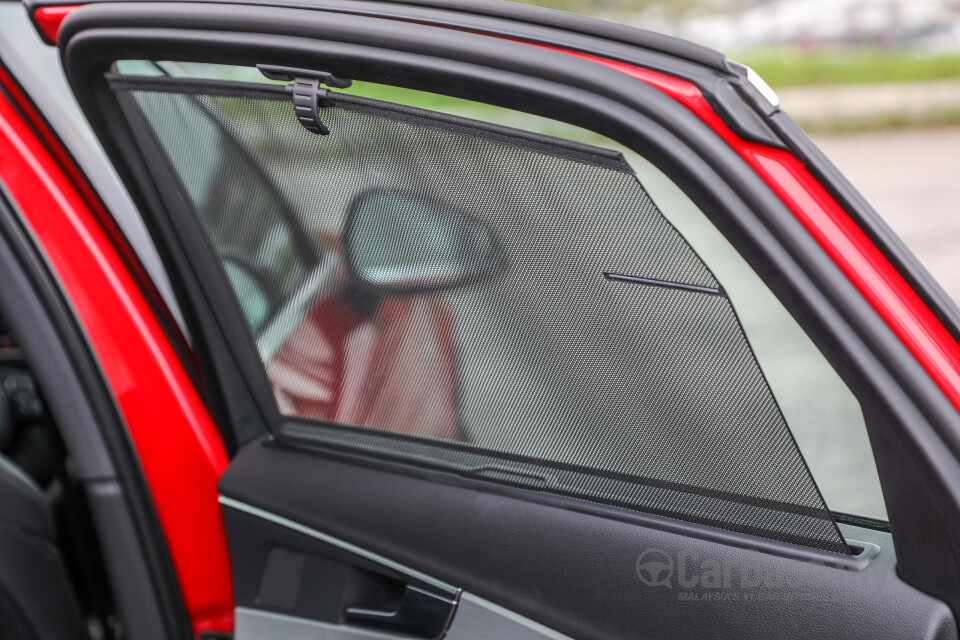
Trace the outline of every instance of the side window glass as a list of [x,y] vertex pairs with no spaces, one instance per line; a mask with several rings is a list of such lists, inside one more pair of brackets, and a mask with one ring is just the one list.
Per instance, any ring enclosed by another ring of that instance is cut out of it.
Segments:
[[256,147],[269,144],[268,140],[243,136],[224,109],[229,107],[199,94],[173,104],[162,94],[144,94],[138,105],[147,119],[158,124],[151,131],[154,141],[170,158],[175,168],[175,176],[192,202],[213,246],[223,261],[224,267],[249,323],[256,333],[261,331],[319,261],[321,250],[302,223],[288,199],[254,158]]
[[833,511],[886,520],[886,510],[861,408],[855,397],[826,359],[780,302],[730,244],[679,188],[653,166],[638,156],[630,155],[630,161],[653,198],[714,272],[730,299],[768,383],[827,504]]
[[[110,81],[128,118],[148,124],[137,138],[146,158],[177,174],[244,310],[285,422],[284,434],[313,444],[836,551],[846,548],[794,437],[813,452],[827,425],[843,425],[849,442],[867,455],[846,470],[827,454],[812,467],[822,486],[849,487],[853,474],[863,485],[862,495],[838,504],[865,515],[883,515],[859,406],[841,381],[757,276],[680,190],[642,158],[566,125],[454,100],[442,112],[403,105],[416,93],[370,85],[332,94],[319,113],[330,134],[317,136],[299,125],[284,87],[113,75]],[[811,389],[827,401],[810,408]]]

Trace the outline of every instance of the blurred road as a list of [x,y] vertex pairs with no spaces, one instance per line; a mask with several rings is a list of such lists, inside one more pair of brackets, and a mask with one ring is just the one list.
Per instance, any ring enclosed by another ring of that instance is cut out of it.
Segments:
[[956,302],[960,303],[960,127],[936,129],[905,130],[836,135],[813,135],[814,140],[870,202],[927,267]]

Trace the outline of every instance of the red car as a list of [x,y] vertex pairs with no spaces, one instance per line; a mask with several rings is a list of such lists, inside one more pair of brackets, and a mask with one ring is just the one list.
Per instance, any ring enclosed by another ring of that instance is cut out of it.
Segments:
[[384,639],[395,638],[957,638],[960,588],[960,311],[871,208],[779,107],[775,95],[752,71],[697,45],[625,26],[494,0],[312,0],[308,3],[104,0],[78,4],[0,2],[0,253],[6,285],[0,293],[0,638],[238,638]]

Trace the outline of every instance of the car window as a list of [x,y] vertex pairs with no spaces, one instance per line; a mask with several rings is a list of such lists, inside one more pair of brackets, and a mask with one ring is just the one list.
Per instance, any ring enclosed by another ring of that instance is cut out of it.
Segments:
[[[231,115],[225,111],[226,105],[197,96],[173,103],[157,94],[145,96],[139,103],[146,119],[159,124],[152,131],[157,142],[164,150],[173,166],[173,179],[183,186],[224,266],[248,322],[258,336],[273,316],[303,283],[309,272],[317,266],[322,250],[322,240],[305,229],[287,197],[254,158],[258,148],[278,143],[270,138],[270,128],[252,131],[235,128]],[[169,76],[162,66],[143,61],[123,63],[123,70],[143,75]]]
[[[715,275],[729,297],[767,381],[825,499],[831,510],[886,520],[886,510],[863,416],[856,398],[821,353],[768,287],[688,196],[653,164],[624,146],[589,130],[523,113],[454,98],[383,85],[358,83],[349,90],[357,94],[441,111],[618,150],[624,156],[663,215],[677,228]],[[194,71],[256,81],[255,70],[211,65]]]
[[[446,101],[443,111],[410,107],[420,94],[436,108],[437,96],[366,84],[329,94],[318,114],[329,135],[317,135],[300,126],[283,86],[263,85],[254,90],[237,83],[115,76],[110,81],[128,117],[145,121],[154,134],[137,139],[150,163],[168,163],[180,177],[229,275],[255,339],[285,422],[283,434],[329,447],[833,550],[845,548],[819,492],[834,509],[882,517],[882,504],[860,410],[853,396],[769,290],[688,198],[653,165],[610,142],[569,126],[462,101]],[[257,287],[227,247],[249,246],[248,255],[282,273],[285,254],[272,246],[290,247],[289,232],[273,230],[278,221],[302,231],[319,253],[313,265]],[[226,242],[208,218],[211,184],[217,174],[226,192],[214,200],[231,202]],[[217,140],[227,134],[234,140],[213,145],[212,170],[197,168],[195,140]],[[283,205],[240,197],[254,173],[271,183],[259,191]],[[267,316],[256,301],[262,293],[276,301]],[[171,113],[192,120],[185,128]],[[187,128],[189,136],[164,131]]]

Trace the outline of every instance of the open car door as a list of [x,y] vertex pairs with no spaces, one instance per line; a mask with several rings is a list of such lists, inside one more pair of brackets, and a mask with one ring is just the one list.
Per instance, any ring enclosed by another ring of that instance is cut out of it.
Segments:
[[[239,2],[103,2],[67,7],[32,2],[27,9],[58,48],[75,95],[135,200],[163,256],[193,339],[197,374],[233,457],[218,487],[232,572],[232,591],[181,587],[193,622],[216,607],[234,610],[237,640],[277,638],[956,638],[960,596],[960,365],[956,309],[779,107],[772,93],[747,70],[706,49],[650,33],[559,13],[494,2],[378,2],[335,0],[289,3]],[[853,475],[831,475],[855,457],[866,451]],[[167,538],[176,564],[180,541]]]

